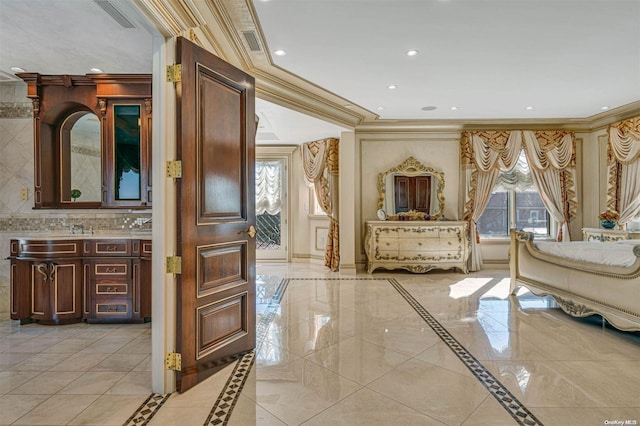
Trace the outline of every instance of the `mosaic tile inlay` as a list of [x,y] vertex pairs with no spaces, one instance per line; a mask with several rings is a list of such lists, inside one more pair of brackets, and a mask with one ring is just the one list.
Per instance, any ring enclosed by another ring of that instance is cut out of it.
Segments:
[[124,426],[138,426],[147,425],[149,422],[157,412],[170,396],[170,394],[151,394],[147,399],[125,423]]

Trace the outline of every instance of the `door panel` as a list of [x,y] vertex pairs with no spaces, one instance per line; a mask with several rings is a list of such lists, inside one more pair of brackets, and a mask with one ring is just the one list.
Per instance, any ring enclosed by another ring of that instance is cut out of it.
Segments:
[[177,295],[177,352],[182,353],[182,369],[177,375],[177,390],[182,393],[255,346],[255,240],[248,230],[255,225],[255,202],[254,164],[255,160],[254,79],[185,39],[177,38],[177,57],[182,65],[181,82],[176,85],[177,101],[178,156],[182,162],[183,176],[178,182],[178,255],[182,257],[182,274],[178,276]]

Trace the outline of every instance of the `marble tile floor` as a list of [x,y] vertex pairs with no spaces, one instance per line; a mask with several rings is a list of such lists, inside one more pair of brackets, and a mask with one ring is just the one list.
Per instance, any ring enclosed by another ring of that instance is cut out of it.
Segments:
[[156,395],[156,410],[145,416],[139,414],[150,393],[150,326],[146,325],[118,325],[18,326],[10,321],[0,321],[0,424],[31,425],[204,425],[227,424],[232,426],[265,425],[573,425],[638,424],[640,420],[640,333],[624,333],[603,325],[599,318],[577,319],[567,316],[548,298],[536,297],[523,290],[515,297],[508,297],[508,270],[482,271],[465,275],[454,272],[432,272],[425,274],[380,271],[373,274],[341,275],[317,266],[294,264],[264,264],[258,266],[257,294],[258,338],[256,350],[184,394]]

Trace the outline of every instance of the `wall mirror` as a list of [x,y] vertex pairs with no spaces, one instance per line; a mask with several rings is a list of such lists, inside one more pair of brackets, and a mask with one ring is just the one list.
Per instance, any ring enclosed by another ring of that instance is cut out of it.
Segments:
[[102,193],[101,182],[101,173],[102,162],[100,120],[95,114],[87,111],[79,111],[71,114],[63,121],[60,131],[61,155],[60,161],[61,183],[60,193],[62,203],[79,202],[100,202]]
[[445,183],[444,174],[424,165],[411,156],[399,165],[379,174],[377,183],[379,195],[378,204],[378,209],[383,210],[388,218],[393,219],[394,215],[410,211],[422,212],[431,219],[436,219],[444,213],[444,197],[443,192]]

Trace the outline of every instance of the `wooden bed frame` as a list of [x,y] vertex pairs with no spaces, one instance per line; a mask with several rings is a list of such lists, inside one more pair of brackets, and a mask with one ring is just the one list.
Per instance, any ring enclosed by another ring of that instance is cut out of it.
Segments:
[[[523,286],[529,289],[533,294],[541,296],[548,295],[553,297],[564,312],[575,317],[584,317],[596,314],[601,316],[617,329],[625,331],[640,331],[640,241],[632,248],[636,258],[632,266],[628,267],[602,265],[564,258],[542,252],[536,248],[533,242],[535,236],[531,233],[511,230],[510,265],[511,280],[510,293],[514,295],[518,287]],[[602,245],[604,251],[609,243],[593,243]],[[570,250],[570,242],[566,245]]]

